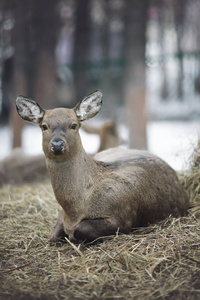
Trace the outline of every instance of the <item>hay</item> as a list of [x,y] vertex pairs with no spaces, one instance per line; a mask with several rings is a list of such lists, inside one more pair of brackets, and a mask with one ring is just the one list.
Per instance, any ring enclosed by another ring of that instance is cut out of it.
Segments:
[[198,162],[193,159],[190,170],[180,176],[183,183],[189,192],[191,200],[191,205],[188,216],[176,219],[171,217],[157,224],[144,228],[139,228],[129,235],[117,235],[111,239],[106,240],[100,244],[75,246],[68,242],[58,246],[52,246],[48,243],[59,212],[59,207],[54,198],[50,184],[41,185],[5,186],[0,191],[1,218],[0,241],[0,299],[85,299],[196,299],[200,298],[200,166],[200,160],[198,155]]
[[[180,179],[188,193],[189,197],[190,197],[191,209],[190,211],[195,212],[195,211],[200,212],[200,141],[199,139],[197,146],[194,150],[192,155],[191,156],[190,160],[189,169],[181,174],[179,174]],[[197,216],[200,217],[200,215]]]

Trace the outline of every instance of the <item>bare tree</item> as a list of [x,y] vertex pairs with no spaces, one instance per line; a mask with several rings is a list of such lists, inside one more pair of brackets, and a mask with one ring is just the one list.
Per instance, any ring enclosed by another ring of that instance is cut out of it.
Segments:
[[91,26],[90,10],[91,4],[91,0],[87,0],[81,1],[76,0],[75,11],[75,23],[74,46],[74,56],[73,60],[74,72],[74,82],[76,94],[77,99],[80,99],[89,92],[89,83],[87,75],[87,70],[89,59],[90,40]]
[[136,0],[134,1],[128,1],[127,5],[126,14],[126,39],[125,43],[126,47],[126,57],[127,61],[125,81],[124,85],[125,91],[125,98],[128,115],[128,124],[130,132],[130,148],[136,148],[145,149],[147,144],[146,143],[146,119],[145,100],[146,96],[145,77],[145,57],[146,35],[147,14],[149,5],[149,1],[142,1]]
[[[60,25],[58,13],[58,6],[59,0],[43,0],[42,2],[38,0],[32,0],[32,15],[31,19],[32,35],[32,40],[31,42],[35,44],[32,47],[32,59],[31,68],[29,71],[29,76],[32,77],[31,84],[29,88],[33,87],[32,93],[34,98],[38,99],[49,106],[49,103],[55,101],[56,81],[56,71],[55,50],[57,41],[58,33]],[[31,69],[34,70],[32,74]]]
[[[15,2],[12,8],[13,10],[13,14],[15,22],[13,33],[14,57],[13,80],[13,96],[20,94],[27,95],[28,91],[27,88],[28,84],[27,72],[29,61],[29,47],[28,49],[30,35],[29,31],[30,11],[29,1],[23,0]],[[14,104],[12,107],[11,120],[13,132],[13,147],[21,147],[21,133],[23,125],[23,122],[18,118]]]
[[183,0],[181,1],[173,1],[174,20],[175,24],[177,40],[178,61],[178,67],[179,67],[177,83],[177,95],[179,100],[182,101],[183,99],[184,94],[183,87],[184,74],[183,59],[182,39],[183,38],[185,22],[185,17],[187,5],[187,0]]

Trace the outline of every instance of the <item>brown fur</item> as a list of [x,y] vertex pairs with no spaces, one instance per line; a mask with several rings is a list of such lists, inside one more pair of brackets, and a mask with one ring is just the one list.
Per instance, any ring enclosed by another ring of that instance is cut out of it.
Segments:
[[[129,233],[133,227],[142,226],[158,221],[172,215],[176,217],[184,215],[188,208],[189,203],[188,196],[179,182],[174,170],[161,159],[145,151],[132,150],[128,150],[116,148],[106,150],[95,155],[94,159],[86,154],[82,146],[79,131],[81,118],[85,120],[84,110],[87,110],[87,118],[89,118],[89,110],[93,104],[87,103],[84,107],[78,106],[79,111],[60,108],[46,111],[43,116],[38,122],[41,127],[45,124],[48,128],[43,131],[43,149],[45,154],[47,167],[49,172],[54,192],[57,200],[62,207],[63,211],[58,221],[52,242],[66,234],[72,240],[82,240],[92,241],[105,235],[115,234],[116,230],[123,233]],[[64,143],[64,148],[60,154],[56,155],[51,148],[51,142],[56,139],[61,139]],[[72,124],[77,124],[76,129],[72,129]]]

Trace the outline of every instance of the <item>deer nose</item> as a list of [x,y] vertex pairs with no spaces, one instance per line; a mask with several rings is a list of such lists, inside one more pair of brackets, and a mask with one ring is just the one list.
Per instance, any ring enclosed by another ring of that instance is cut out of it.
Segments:
[[59,139],[54,139],[51,143],[51,151],[55,153],[56,154],[60,154],[64,149],[64,144],[63,140]]

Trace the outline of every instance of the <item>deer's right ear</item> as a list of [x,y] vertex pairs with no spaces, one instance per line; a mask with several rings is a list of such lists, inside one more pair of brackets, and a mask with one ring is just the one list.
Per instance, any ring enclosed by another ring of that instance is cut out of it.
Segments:
[[29,122],[39,125],[45,113],[45,110],[36,102],[35,101],[28,98],[22,96],[18,96],[16,99],[16,105],[17,111],[20,116],[20,117]]

